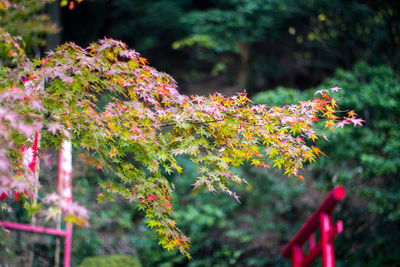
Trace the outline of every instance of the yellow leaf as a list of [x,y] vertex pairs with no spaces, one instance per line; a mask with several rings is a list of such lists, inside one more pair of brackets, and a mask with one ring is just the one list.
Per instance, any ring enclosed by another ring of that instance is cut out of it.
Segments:
[[109,154],[111,158],[118,154],[117,150],[114,146],[110,151]]
[[334,108],[338,108],[338,105],[337,105],[335,100],[333,99],[331,99],[331,106]]
[[348,116],[351,117],[357,116],[357,115],[354,110],[352,110],[348,112]]
[[107,124],[110,130],[114,130],[114,125],[115,127],[114,123],[110,122],[107,123]]
[[330,128],[332,132],[334,132],[333,128],[334,124],[334,121],[330,120],[329,120],[325,122],[325,127],[324,128],[330,127],[328,128]]
[[319,155],[320,153],[326,156],[327,155],[322,152],[322,150],[321,152],[319,148],[312,146],[312,149],[319,158]]

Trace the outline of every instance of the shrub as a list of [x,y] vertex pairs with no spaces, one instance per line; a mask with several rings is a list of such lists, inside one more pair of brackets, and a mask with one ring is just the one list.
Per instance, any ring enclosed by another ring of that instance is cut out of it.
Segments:
[[111,255],[109,256],[103,256],[89,257],[83,260],[83,262],[78,266],[81,267],[96,267],[100,266],[115,267],[140,267],[142,266],[137,257],[135,257],[127,255]]

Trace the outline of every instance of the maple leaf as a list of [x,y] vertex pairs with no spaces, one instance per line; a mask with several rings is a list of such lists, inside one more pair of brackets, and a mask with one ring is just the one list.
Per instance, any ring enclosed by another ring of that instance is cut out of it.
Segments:
[[347,120],[343,120],[341,121],[335,125],[337,126],[335,127],[340,127],[343,128],[346,124],[350,124],[349,123]]
[[324,93],[323,92],[322,97],[328,100],[332,99],[326,94]]
[[147,59],[142,57],[138,57],[139,61],[144,65],[147,65],[148,63]]
[[2,192],[0,195],[0,201],[6,198],[7,196],[5,192]]
[[49,59],[47,58],[43,58],[42,60],[41,58],[41,63],[42,65],[46,65],[49,61]]
[[55,193],[50,193],[52,194],[48,194],[43,198],[43,202],[47,204],[54,203],[52,204],[57,203],[61,200],[61,199],[59,195]]
[[24,135],[28,138],[32,136],[34,132],[35,129],[34,128],[32,125],[28,125],[23,123],[21,123],[20,122],[19,127],[20,132],[24,133]]
[[118,156],[118,152],[116,147],[114,147],[110,150],[109,155],[111,158],[116,156],[117,154]]
[[154,201],[156,198],[155,196],[151,195],[148,197],[147,196],[147,200],[150,202]]
[[325,128],[329,127],[333,133],[334,131],[333,126],[335,125],[334,121],[330,120],[326,121],[325,124],[324,128]]
[[323,132],[321,135],[325,140],[329,142],[329,140]]
[[338,108],[338,105],[337,105],[335,100],[333,99],[331,99],[331,104],[332,108]]
[[354,110],[352,110],[348,112],[348,116],[350,117],[354,117],[357,116],[357,115]]
[[61,205],[61,208],[65,213],[70,215],[74,215],[78,217],[87,218],[89,217],[89,211],[83,206],[82,206],[75,202],[70,202],[62,201],[60,207]]
[[9,170],[10,166],[10,163],[6,157],[0,157],[0,170]]
[[103,168],[100,163],[96,162],[94,163],[97,170],[99,170],[103,171]]
[[365,122],[363,119],[359,118],[350,117],[352,118],[349,119],[352,124],[353,122],[354,127],[356,127],[358,125],[362,127],[362,123]]
[[164,202],[163,206],[164,206],[165,209],[170,210],[172,209],[172,206],[170,202]]
[[63,126],[58,122],[54,122],[56,123],[49,123],[48,126],[48,131],[52,133],[53,135],[57,133],[56,132],[61,130],[62,128],[63,130]]
[[157,221],[153,220],[149,220],[147,223],[150,228],[157,227],[159,223]]
[[295,138],[301,142],[301,143],[305,143],[303,138],[299,136],[298,136]]
[[269,169],[272,168],[263,162],[260,163],[260,164],[263,168],[267,168]]
[[324,89],[322,90],[318,90],[313,94],[315,95],[320,94],[323,95],[326,91],[326,93],[329,92],[328,90]]
[[319,158],[319,155],[320,153],[324,155],[325,156],[327,155],[325,154],[321,151],[320,150],[320,149],[314,146],[311,147],[312,149]]

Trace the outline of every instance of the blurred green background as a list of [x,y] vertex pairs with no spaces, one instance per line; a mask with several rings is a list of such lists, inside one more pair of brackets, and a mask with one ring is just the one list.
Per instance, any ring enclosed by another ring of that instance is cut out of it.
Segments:
[[[73,240],[73,266],[92,266],[97,261],[121,261],[120,266],[136,266],[137,261],[144,266],[290,266],[290,261],[280,257],[280,250],[319,205],[328,191],[337,185],[344,185],[349,194],[335,211],[335,216],[344,221],[344,231],[335,241],[337,266],[400,266],[400,256],[400,120],[400,2],[396,0],[185,0],[86,0],[71,10],[59,7],[59,3],[40,6],[28,12],[1,13],[0,26],[12,33],[24,37],[27,53],[32,57],[37,57],[60,42],[73,41],[84,46],[104,36],[120,39],[149,59],[150,65],[170,74],[178,81],[181,92],[188,94],[208,94],[216,91],[228,94],[247,90],[254,102],[270,105],[282,105],[312,98],[315,90],[337,86],[343,89],[336,95],[342,110],[354,109],[366,122],[363,128],[348,127],[325,133],[331,142],[320,140],[316,143],[327,156],[304,169],[305,183],[284,176],[277,170],[267,170],[245,166],[236,170],[248,179],[249,184],[236,187],[241,203],[223,194],[214,194],[201,190],[191,191],[196,170],[187,159],[181,158],[184,175],[168,177],[177,185],[174,200],[175,219],[192,241],[191,262],[178,253],[164,251],[158,246],[155,234],[145,226],[142,220],[144,216],[125,201],[117,199],[114,203],[97,204],[98,183],[108,178],[104,174],[84,164],[75,150],[74,199],[91,210],[91,228],[75,228]],[[12,233],[7,242],[0,243],[0,264],[24,262],[19,257],[31,249],[29,235]],[[37,236],[34,266],[54,266],[54,240]],[[56,174],[56,165],[42,167],[41,182],[49,189]],[[28,220],[18,203],[14,203],[14,220]],[[47,12],[59,26],[59,34],[50,36],[46,35],[58,29],[45,18]],[[107,255],[132,255],[133,259],[120,256],[104,259],[88,257]],[[36,1],[21,0],[16,2],[30,5]],[[317,261],[313,266],[321,266]]]

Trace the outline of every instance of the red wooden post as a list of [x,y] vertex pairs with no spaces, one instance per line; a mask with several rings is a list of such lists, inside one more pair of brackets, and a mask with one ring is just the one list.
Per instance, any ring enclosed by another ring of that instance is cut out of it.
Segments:
[[322,253],[323,266],[326,267],[334,267],[335,265],[334,254],[334,250],[333,239],[330,238],[330,233],[332,230],[332,222],[330,214],[322,213],[320,215],[321,241]]
[[315,234],[313,233],[311,234],[310,235],[310,236],[308,240],[309,242],[309,251],[313,250],[315,247]]
[[[323,267],[335,267],[334,246],[334,237],[343,231],[343,225],[342,221],[338,221],[336,225],[333,227],[331,214],[334,208],[345,196],[346,192],[343,186],[339,186],[330,192],[321,205],[309,218],[293,239],[289,241],[287,245],[283,249],[281,253],[284,258],[292,258],[292,267],[307,267],[317,256],[321,251],[323,262]],[[321,233],[321,240],[315,245],[315,232],[317,229],[319,225]],[[302,245],[308,240],[309,242],[309,250],[307,255],[304,255]]]
[[65,244],[64,257],[64,267],[70,267],[71,252],[72,240],[72,231],[73,227],[71,223],[67,223],[66,228]]
[[[59,155],[59,164],[58,183],[59,191],[62,197],[62,201],[68,204],[72,202],[72,184],[71,180],[72,176],[72,146],[71,142],[67,140],[63,140],[61,148]],[[67,222],[66,227],[66,232],[64,250],[64,267],[70,267],[71,250],[72,242],[72,224]]]
[[301,263],[303,259],[303,251],[301,246],[293,246],[292,249],[292,266],[295,267],[301,267]]

